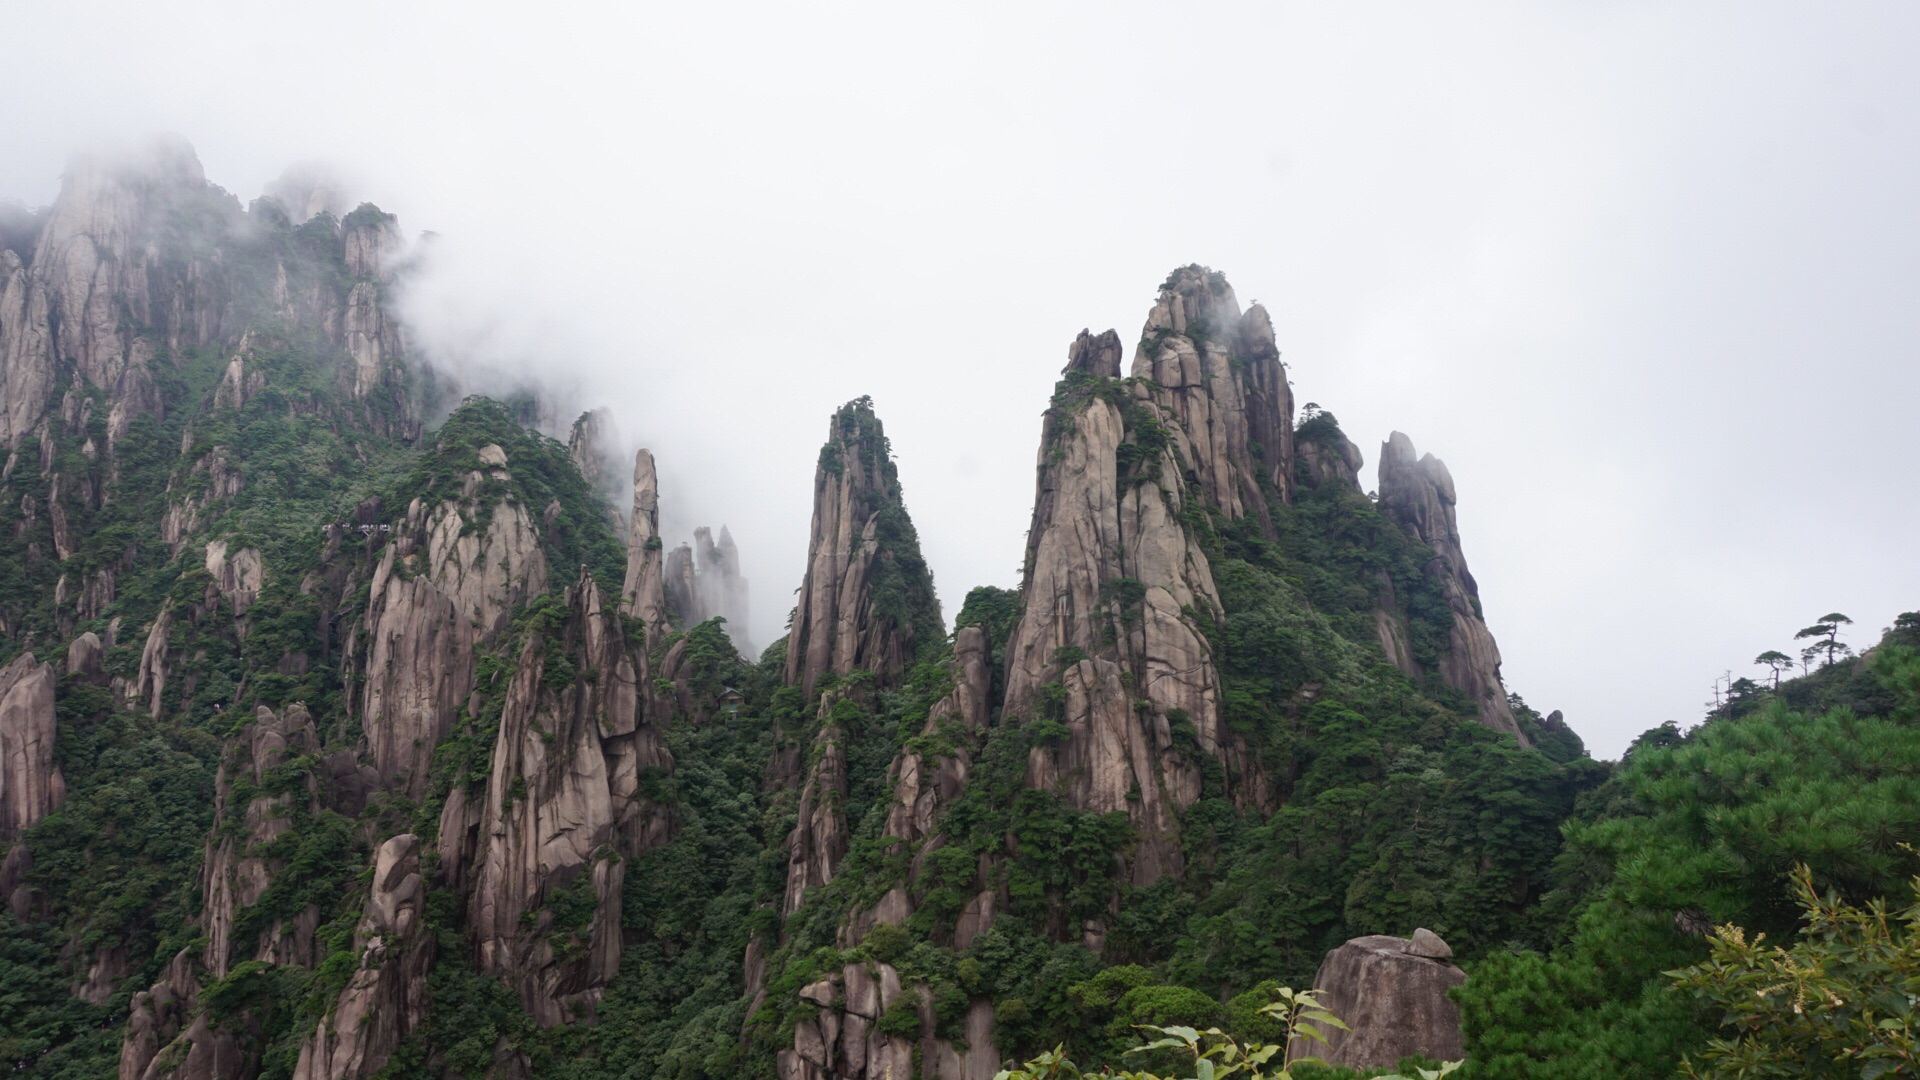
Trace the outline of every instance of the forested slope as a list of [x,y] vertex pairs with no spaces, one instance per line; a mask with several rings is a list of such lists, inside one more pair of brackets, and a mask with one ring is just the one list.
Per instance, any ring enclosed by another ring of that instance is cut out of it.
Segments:
[[1913,837],[1906,640],[1740,699],[1698,732],[1656,729],[1617,767],[1589,759],[1566,721],[1510,695],[1462,543],[1454,478],[1398,432],[1382,449],[1375,492],[1332,412],[1295,405],[1268,316],[1204,267],[1180,267],[1156,290],[1139,339],[1082,332],[1041,419],[1032,522],[1019,588],[972,588],[947,630],[911,515],[912,462],[896,462],[873,401],[850,401],[830,418],[816,462],[810,547],[787,638],[751,658],[711,613],[745,604],[724,530],[709,583],[660,534],[661,475],[644,449],[616,506],[597,418],[583,417],[569,446],[522,425],[527,411],[457,392],[411,348],[395,307],[409,257],[395,221],[372,206],[297,220],[271,198],[246,207],[206,181],[186,147],[161,143],[137,159],[82,159],[54,206],[9,231],[0,263],[0,369],[7,454],[0,503],[0,1059],[44,1077],[977,1077],[1056,1044],[1090,1067],[1118,1061],[1140,1023],[1214,1025],[1271,1038],[1271,987],[1307,985],[1326,952],[1356,935],[1437,931],[1473,975],[1462,995],[1473,1062],[1486,1075],[1654,1075],[1702,1040],[1707,1022],[1659,974],[1705,954],[1701,920],[1792,928],[1785,874],[1797,859],[1852,896],[1890,890]]

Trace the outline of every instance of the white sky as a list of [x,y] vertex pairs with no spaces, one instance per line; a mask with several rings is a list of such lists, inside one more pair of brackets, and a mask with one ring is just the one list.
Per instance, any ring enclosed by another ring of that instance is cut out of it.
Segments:
[[49,202],[66,154],[98,139],[168,129],[192,140],[212,179],[248,200],[294,160],[328,160],[411,230],[442,235],[442,270],[421,297],[434,341],[569,384],[659,455],[668,527],[729,523],[756,591],[755,640],[776,636],[802,571],[814,456],[836,404],[874,395],[950,619],[971,584],[1014,584],[1030,510],[1039,416],[1075,331],[1115,327],[1131,342],[1166,271],[1198,260],[1271,309],[1299,399],[1332,409],[1366,452],[1370,487],[1381,441],[1396,427],[1448,462],[1459,488],[1462,532],[1511,686],[1543,711],[1560,707],[1598,755],[1613,756],[1647,726],[1698,719],[1712,680],[1835,607],[1856,617],[1856,644],[1920,602],[1915,406],[1920,396],[1920,6],[1912,3],[1152,4],[264,4],[0,0],[11,86],[0,120],[0,198]]

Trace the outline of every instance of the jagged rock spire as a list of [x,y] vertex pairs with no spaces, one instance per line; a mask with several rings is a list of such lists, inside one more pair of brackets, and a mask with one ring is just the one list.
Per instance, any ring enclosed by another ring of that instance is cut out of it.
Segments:
[[1097,337],[1084,331],[1069,350],[1068,369],[1044,421],[1035,508],[1026,557],[1022,617],[1009,636],[1005,715],[1026,722],[1051,721],[1065,726],[1066,736],[1031,751],[1027,783],[1054,791],[1079,809],[1127,813],[1140,838],[1130,863],[1133,880],[1141,885],[1182,870],[1176,816],[1201,795],[1201,772],[1187,748],[1212,757],[1220,752],[1219,679],[1197,616],[1219,618],[1221,611],[1207,557],[1181,519],[1190,491],[1177,402],[1162,404],[1162,392],[1144,383],[1118,383],[1118,337],[1111,330]]
[[1501,655],[1481,612],[1477,585],[1464,558],[1456,519],[1454,483],[1444,463],[1431,454],[1418,456],[1408,435],[1395,431],[1382,447],[1379,468],[1379,495],[1382,511],[1435,551],[1426,575],[1440,584],[1454,617],[1448,651],[1441,663],[1441,678],[1476,703],[1482,723],[1526,741],[1513,715],[1500,676]]
[[108,391],[112,404],[110,439],[122,434],[133,416],[159,407],[149,367],[157,340],[177,350],[205,345],[220,338],[225,305],[213,294],[215,273],[192,252],[159,243],[157,232],[168,211],[210,190],[193,149],[178,138],[154,139],[132,150],[77,155],[70,163],[28,263],[24,253],[0,254],[0,442],[12,448],[40,421],[63,368],[73,370],[86,384]]
[[1225,276],[1195,265],[1176,269],[1164,283],[1145,324],[1131,373],[1157,383],[1156,402],[1169,412],[1181,435],[1181,456],[1208,500],[1230,521],[1251,516],[1270,528],[1268,500],[1290,500],[1293,452],[1292,399],[1267,312],[1258,303],[1243,314]]
[[66,787],[54,757],[56,729],[55,704],[56,674],[52,664],[38,662],[30,651],[0,669],[0,851],[13,842],[29,827],[63,803]]
[[890,447],[869,398],[862,397],[836,410],[816,470],[814,506],[807,568],[789,637],[786,678],[812,696],[821,677],[863,669],[884,677],[905,670],[921,647],[945,635],[930,575],[921,556],[916,532],[906,511]]
[[629,527],[627,569],[621,597],[621,611],[641,620],[647,631],[649,647],[656,636],[664,631],[667,624],[664,590],[662,549],[658,521],[658,486],[654,460],[650,451],[641,448],[636,455],[633,477],[633,501]]

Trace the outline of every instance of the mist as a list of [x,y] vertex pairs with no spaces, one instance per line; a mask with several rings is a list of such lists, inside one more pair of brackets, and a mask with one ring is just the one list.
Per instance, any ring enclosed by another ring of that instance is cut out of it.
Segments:
[[1564,714],[1597,756],[1615,756],[1646,727],[1698,721],[1713,682],[1830,609],[1853,615],[1856,647],[1920,601],[1913,405],[1920,393],[1920,166],[1920,9],[1910,4],[1205,4],[629,6],[335,5],[281,10],[202,0],[160,6],[86,0],[61,6],[6,3],[16,100],[0,119],[0,201],[50,202],[67,155],[99,140],[172,130],[192,140],[211,180],[249,200],[298,163],[320,162],[346,205],[368,198],[432,239],[405,301],[415,344],[472,389],[538,387],[557,435],[585,408],[609,409],[628,468],[638,445],[656,453],[667,545],[727,526],[752,589],[748,637],[761,647],[781,636],[803,570],[814,464],[833,408],[869,393],[892,441],[909,505],[949,620],[972,585],[1015,585],[1032,501],[1040,413],[1077,330],[1114,328],[1131,341],[1169,269],[1200,261],[1270,308],[1297,398],[1331,410],[1367,454],[1366,486],[1392,430],[1446,461],[1458,485],[1460,527],[1511,691]]

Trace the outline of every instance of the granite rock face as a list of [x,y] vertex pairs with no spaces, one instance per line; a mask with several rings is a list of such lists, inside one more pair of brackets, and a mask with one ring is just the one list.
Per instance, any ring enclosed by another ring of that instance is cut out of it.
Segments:
[[667,625],[664,573],[658,517],[659,493],[654,457],[647,449],[637,451],[633,474],[631,515],[629,519],[627,563],[620,610],[639,619],[647,630],[649,648],[655,636],[665,632]]
[[725,619],[724,628],[740,653],[750,659],[759,654],[748,638],[749,598],[748,581],[741,575],[739,550],[728,529],[722,525],[717,540],[708,526],[696,528],[693,543],[680,545],[668,553],[666,568],[666,593],[668,606],[682,627],[690,627],[716,617]]
[[1456,518],[1455,485],[1444,463],[1430,454],[1418,457],[1410,438],[1396,431],[1383,446],[1379,467],[1379,505],[1385,514],[1434,551],[1424,573],[1440,587],[1454,616],[1448,649],[1439,673],[1443,680],[1476,703],[1482,723],[1527,743],[1511,710],[1500,675],[1501,654],[1481,612],[1477,584],[1466,565]]
[[37,426],[65,372],[106,393],[114,433],[157,402],[150,366],[160,346],[177,350],[211,344],[223,335],[222,271],[210,250],[181,250],[165,242],[164,230],[174,216],[208,209],[238,217],[239,207],[210,187],[191,148],[177,139],[156,139],[126,150],[80,155],[71,162],[35,244],[30,266],[16,254],[0,256],[0,440],[10,449]]
[[424,792],[433,751],[472,688],[474,648],[502,630],[514,605],[546,590],[547,568],[537,531],[522,504],[503,498],[486,503],[471,499],[440,502],[431,508],[416,498],[383,552],[372,578],[366,621],[368,639],[362,724],[372,761],[384,784],[419,798]]
[[836,411],[817,465],[807,567],[789,634],[786,681],[801,688],[810,701],[822,677],[864,669],[885,680],[906,669],[920,648],[944,635],[937,602],[904,501],[889,445],[869,399],[862,398]]
[[118,1068],[118,1080],[221,1080],[250,1075],[256,1065],[230,1032],[214,1028],[199,1008],[200,973],[188,950],[176,955],[161,980],[148,990],[132,995]]
[[59,806],[65,799],[65,782],[54,760],[56,732],[55,689],[57,675],[52,664],[39,662],[29,651],[0,669],[0,846],[11,845],[29,827]]
[[[1119,338],[1110,331],[1098,337],[1083,332],[1070,349],[1067,375],[1044,422],[1034,514],[1025,562],[1024,611],[1008,641],[1005,716],[1027,722],[1049,721],[1065,727],[1065,737],[1030,752],[1028,784],[1057,792],[1075,807],[1100,813],[1125,812],[1139,835],[1129,872],[1137,885],[1182,872],[1176,816],[1200,796],[1201,773],[1194,757],[1221,753],[1220,683],[1200,620],[1222,616],[1206,554],[1182,520],[1188,499],[1200,497],[1172,432],[1180,423],[1174,403],[1162,403],[1166,392],[1141,382],[1112,379]],[[1228,493],[1240,494],[1240,475],[1231,471],[1214,477]]]
[[1303,425],[1303,429],[1296,432],[1295,452],[1299,465],[1300,478],[1306,486],[1314,490],[1329,487],[1343,487],[1358,491],[1360,471],[1364,464],[1364,458],[1359,448],[1333,422],[1309,426]]
[[[781,1051],[777,1058],[777,1080],[909,1080],[918,1076],[934,1080],[992,1080],[1002,1065],[993,1042],[994,1016],[992,1002],[981,998],[970,1003],[962,1045],[935,1035],[932,996],[924,984],[903,985],[899,970],[886,963],[860,961],[802,988],[799,997],[820,1007],[815,1015],[796,1024],[793,1049]],[[920,1017],[917,1037],[879,1031],[878,1020],[904,999]]]
[[834,707],[842,698],[832,691],[822,695],[819,705],[819,728],[808,756],[811,761],[800,796],[795,827],[786,840],[788,867],[781,911],[782,916],[790,916],[802,905],[808,891],[831,882],[851,843],[844,808],[847,796],[846,734],[835,718]]
[[[450,801],[442,816],[440,844],[443,873],[470,882],[469,924],[482,970],[497,972],[517,986],[523,1006],[543,1025],[585,1019],[618,969],[622,943],[620,908],[625,859],[642,854],[666,841],[667,814],[639,794],[642,773],[671,770],[672,760],[656,727],[645,718],[640,666],[619,618],[590,575],[584,574],[566,593],[567,617],[561,625],[531,635],[523,645],[506,696],[483,802]],[[585,926],[556,926],[551,900],[568,891],[591,896],[593,915]],[[553,646],[567,659],[564,666],[545,659]]]
[[1143,330],[1130,373],[1152,381],[1152,399],[1170,421],[1182,469],[1197,482],[1201,495],[1230,521],[1252,516],[1271,529],[1268,499],[1287,500],[1291,491],[1293,451],[1293,404],[1268,313],[1257,304],[1243,314],[1225,276],[1194,265],[1176,270],[1164,284]]
[[1349,1032],[1322,1026],[1329,1042],[1324,1047],[1297,1039],[1295,1052],[1317,1055],[1332,1065],[1358,1069],[1391,1067],[1407,1056],[1420,1055],[1443,1061],[1460,1060],[1465,1054],[1459,1011],[1446,992],[1466,981],[1466,974],[1450,963],[1451,949],[1436,935],[1422,928],[1410,939],[1379,935],[1356,938],[1327,953],[1313,984],[1319,1003],[1349,1026]]
[[381,1069],[409,1030],[418,1025],[425,1016],[426,979],[433,960],[433,942],[422,921],[427,892],[420,872],[420,841],[411,833],[394,836],[380,844],[374,856],[372,887],[352,942],[359,966],[329,1012],[302,1043],[293,1080],[363,1080]]
[[[230,745],[216,778],[217,820],[209,839],[201,877],[204,902],[202,921],[208,935],[203,964],[215,979],[225,977],[233,963],[249,959],[310,965],[314,963],[313,934],[319,922],[319,910],[310,906],[288,923],[280,921],[260,934],[258,942],[234,942],[233,927],[237,913],[261,899],[279,866],[261,850],[288,830],[297,800],[311,802],[315,794],[310,778],[294,789],[276,790],[284,785],[273,771],[296,757],[315,753],[321,748],[312,719],[305,707],[294,703],[278,713],[259,705],[253,723]],[[248,801],[237,824],[226,821],[235,774],[245,775],[258,794]],[[237,957],[233,955],[236,943],[248,951]]]

